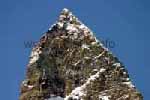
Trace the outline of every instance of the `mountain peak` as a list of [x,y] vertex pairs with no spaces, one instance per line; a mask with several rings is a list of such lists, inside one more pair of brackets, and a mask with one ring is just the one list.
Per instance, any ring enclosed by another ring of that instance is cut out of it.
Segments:
[[127,71],[124,66],[119,60],[118,58],[113,55],[110,51],[103,46],[101,42],[97,40],[92,31],[87,27],[72,14],[69,10],[65,8],[61,13],[58,19],[54,25],[43,35],[39,41],[38,45],[37,45],[32,49],[27,70],[26,79],[22,82],[21,87],[21,91],[20,100],[143,100],[142,96],[135,87],[132,83],[130,79]]
[[70,11],[66,8],[64,8],[61,13],[58,19],[55,24],[54,23],[50,29],[49,27],[49,31],[56,30],[54,31],[58,30],[62,30],[65,31],[69,34],[73,36],[70,36],[74,39],[86,37],[93,38],[93,40],[98,41],[93,35],[93,32],[85,25],[80,21],[78,19],[75,15],[73,15],[71,11]]
[[63,8],[62,13],[70,13],[69,9],[65,8]]

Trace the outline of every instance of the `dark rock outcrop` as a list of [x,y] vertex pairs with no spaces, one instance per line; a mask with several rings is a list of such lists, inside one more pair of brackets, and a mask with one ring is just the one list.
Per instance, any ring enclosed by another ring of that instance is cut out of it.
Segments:
[[64,9],[61,14],[58,20],[41,38],[37,45],[32,50],[29,62],[27,69],[26,79],[21,83],[21,89],[20,100],[143,100],[141,94],[137,90],[133,84],[132,84],[127,71],[121,62],[106,48],[94,37],[93,32],[89,29],[74,16],[68,9]]

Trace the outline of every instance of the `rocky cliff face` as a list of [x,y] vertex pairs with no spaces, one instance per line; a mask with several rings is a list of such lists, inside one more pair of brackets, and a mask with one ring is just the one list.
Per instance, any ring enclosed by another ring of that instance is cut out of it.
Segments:
[[94,37],[93,32],[89,29],[82,23],[67,9],[63,9],[60,16],[58,20],[41,38],[38,44],[32,50],[29,62],[27,69],[26,79],[22,82],[21,87],[20,100],[143,100],[141,94],[137,90],[133,84],[132,84],[126,69],[120,61],[106,48]]

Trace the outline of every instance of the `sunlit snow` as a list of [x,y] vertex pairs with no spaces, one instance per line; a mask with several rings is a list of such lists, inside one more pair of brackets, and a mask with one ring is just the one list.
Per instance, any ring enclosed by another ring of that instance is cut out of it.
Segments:
[[100,72],[98,72],[94,75],[90,76],[90,77],[86,82],[86,83],[81,86],[74,89],[69,96],[65,96],[67,97],[63,100],[68,100],[70,96],[71,97],[73,98],[71,99],[78,99],[76,100],[81,99],[79,98],[85,95],[86,95],[84,91],[84,90],[88,84],[91,84],[89,83],[99,77],[99,74],[105,71],[107,69],[102,68],[98,71]]
[[65,99],[59,96],[56,97],[52,97],[48,99],[44,99],[47,100],[63,100]]

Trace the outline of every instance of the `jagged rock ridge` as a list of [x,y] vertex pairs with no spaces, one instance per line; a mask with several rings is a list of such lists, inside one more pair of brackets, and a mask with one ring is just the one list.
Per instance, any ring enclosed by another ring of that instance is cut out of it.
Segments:
[[41,38],[38,44],[33,48],[27,68],[27,73],[26,78],[21,85],[21,89],[20,100],[143,100],[142,95],[137,90],[133,84],[132,84],[128,74],[122,63],[106,48],[97,40],[93,34],[93,32],[82,23],[67,9],[63,9],[60,16],[58,20]]

